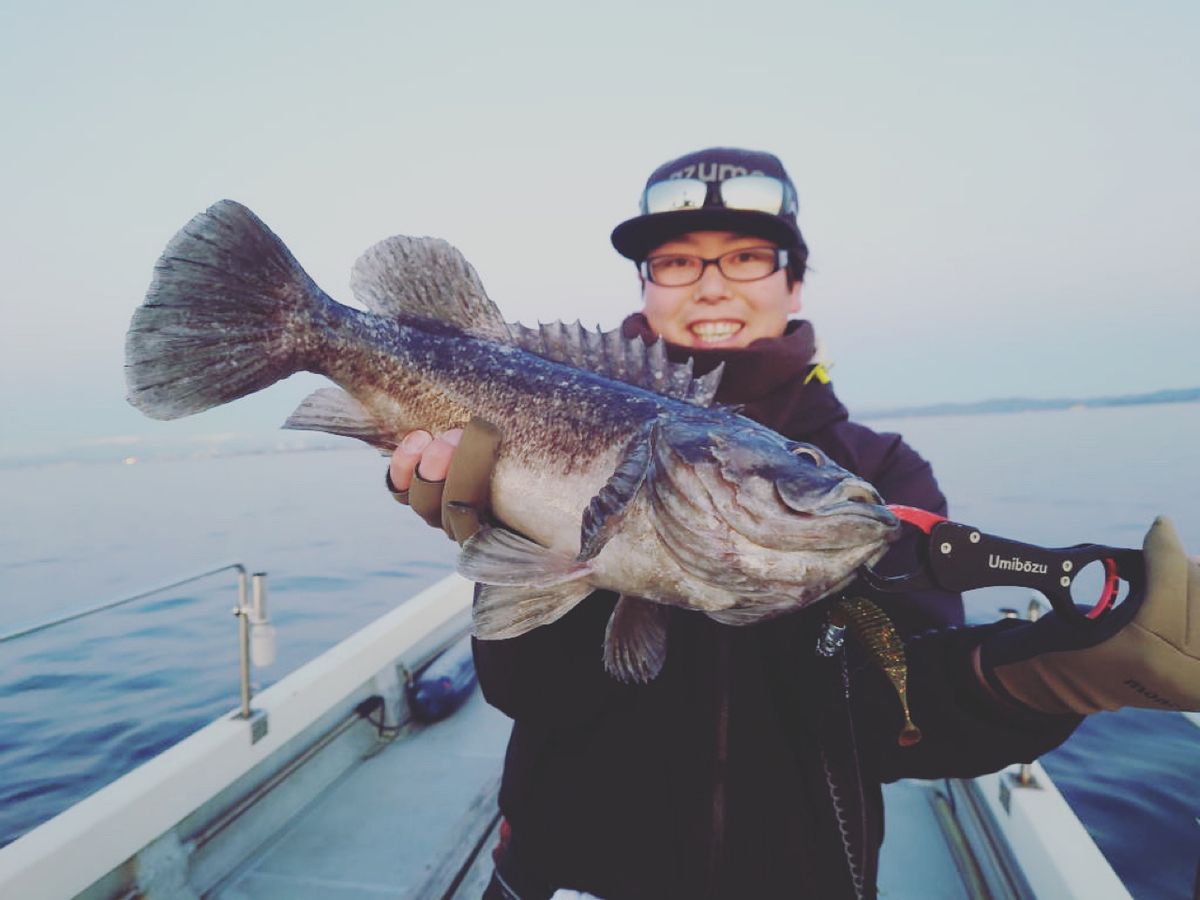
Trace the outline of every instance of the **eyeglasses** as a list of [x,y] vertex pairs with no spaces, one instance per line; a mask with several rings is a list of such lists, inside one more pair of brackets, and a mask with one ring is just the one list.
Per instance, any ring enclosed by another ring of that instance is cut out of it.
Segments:
[[691,285],[699,281],[708,265],[715,264],[722,275],[731,281],[740,282],[752,282],[770,276],[787,264],[788,253],[786,249],[767,247],[751,247],[732,251],[713,259],[683,254],[667,254],[649,257],[641,262],[639,268],[643,278],[659,286],[675,287]]
[[795,215],[798,209],[798,201],[792,187],[780,179],[763,175],[742,175],[711,182],[690,178],[673,178],[650,185],[643,194],[641,204],[642,214],[650,214],[715,207],[768,213],[774,215]]

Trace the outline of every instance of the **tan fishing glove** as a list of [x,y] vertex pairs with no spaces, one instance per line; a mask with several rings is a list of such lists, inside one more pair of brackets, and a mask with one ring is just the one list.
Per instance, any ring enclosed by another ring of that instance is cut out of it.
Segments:
[[1200,711],[1200,564],[1188,557],[1170,520],[1159,517],[1146,536],[1143,547],[1146,570],[1146,589],[1141,602],[1131,597],[1098,622],[1067,623],[1051,612],[1035,623],[998,632],[980,646],[980,663],[985,678],[998,693],[1009,695],[1035,710],[1059,714],[1087,714],[1129,706],[1170,710]]
[[451,458],[450,467],[444,480],[430,481],[423,478],[415,470],[409,490],[398,490],[392,481],[390,468],[386,477],[387,487],[397,501],[410,506],[431,526],[441,528],[454,540],[462,544],[478,531],[489,504],[491,478],[501,439],[499,429],[482,419],[473,418],[467,425]]

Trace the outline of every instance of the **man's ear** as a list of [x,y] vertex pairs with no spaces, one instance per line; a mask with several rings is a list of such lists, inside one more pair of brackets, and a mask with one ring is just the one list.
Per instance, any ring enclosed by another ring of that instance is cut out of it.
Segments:
[[801,296],[802,282],[798,280],[791,285],[789,290],[790,296],[789,313],[798,313],[801,309]]

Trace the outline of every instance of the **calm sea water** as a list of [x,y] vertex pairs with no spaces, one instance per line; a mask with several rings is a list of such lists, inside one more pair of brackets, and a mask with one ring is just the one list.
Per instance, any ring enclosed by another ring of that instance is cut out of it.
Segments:
[[[1190,553],[1200,553],[1200,485],[1195,448],[1200,437],[1200,403],[964,417],[871,421],[876,430],[898,430],[933,463],[941,486],[950,500],[952,517],[992,533],[1050,546],[1089,542],[1137,548],[1156,514],[1170,515]],[[1091,716],[1064,745],[1041,760],[1133,895],[1138,898],[1192,898],[1200,857],[1200,730],[1179,714],[1133,709]],[[1000,605],[1025,610],[1031,595],[1019,589],[994,589],[967,594],[967,614],[970,619],[991,619]]]
[[[382,489],[383,461],[368,451],[350,445],[345,450],[137,463],[36,466],[0,469],[0,493],[7,514],[0,523],[0,633],[232,561],[268,572],[269,604],[279,641],[278,661],[254,676],[258,688],[268,685],[452,570],[453,547],[398,507]],[[238,676],[233,577],[218,576],[0,647],[0,845],[13,839],[236,705]],[[1200,553],[1200,484],[1191,450],[1200,438],[1200,405],[1189,404],[988,416],[877,420],[872,427],[902,432],[933,464],[957,519],[1000,534],[1050,546],[1093,541],[1136,547],[1156,513],[1171,514],[1188,547]],[[1178,715],[1133,710],[1094,717],[1044,762],[1136,897],[1189,898],[1200,850],[1200,730]],[[969,617],[988,620],[1002,604],[1025,608],[1027,591],[988,591],[969,597]]]

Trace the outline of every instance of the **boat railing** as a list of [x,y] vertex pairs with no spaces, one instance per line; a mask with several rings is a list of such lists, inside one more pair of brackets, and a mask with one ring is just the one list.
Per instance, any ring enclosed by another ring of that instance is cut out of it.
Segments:
[[199,573],[158,585],[136,593],[59,616],[33,625],[22,627],[0,635],[0,645],[14,641],[110,610],[125,606],[164,592],[227,572],[236,570],[238,597],[233,613],[238,618],[238,632],[240,675],[240,718],[249,719],[254,715],[251,706],[252,692],[250,680],[250,666],[263,667],[272,663],[275,655],[274,629],[267,617],[266,602],[266,572],[249,573],[247,567],[241,563],[227,563]]
[[472,584],[453,574],[402,602],[394,609],[257,693],[249,722],[235,714],[221,716],[0,850],[0,897],[61,898],[209,896],[218,884],[286,828],[298,814],[352,767],[373,756],[410,717],[404,680],[469,631]]
[[[1044,596],[1039,591],[1031,591],[1031,597],[1026,612],[1027,621],[1035,622],[1040,618],[1046,608],[1043,603]],[[1032,766],[1028,763],[1020,763],[1016,781],[1021,787],[1036,787]],[[1016,609],[1006,607],[998,610],[1003,618],[1020,618],[1020,614]]]

